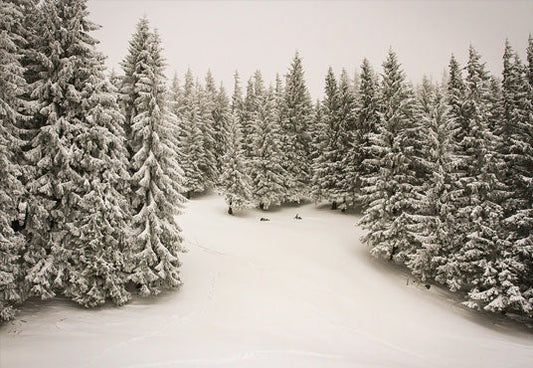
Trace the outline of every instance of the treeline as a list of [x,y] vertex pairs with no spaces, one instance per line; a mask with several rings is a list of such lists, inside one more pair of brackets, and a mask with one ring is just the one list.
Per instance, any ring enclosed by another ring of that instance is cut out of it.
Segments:
[[184,173],[184,188],[187,197],[213,188],[225,196],[231,215],[238,208],[258,206],[266,211],[271,205],[300,201],[308,196],[308,188],[311,178],[311,157],[313,149],[311,139],[314,120],[313,104],[305,84],[301,58],[296,55],[283,84],[281,77],[277,76],[275,85],[267,85],[259,70],[246,83],[246,92],[243,93],[240,77],[236,71],[233,95],[229,99],[222,85],[218,89],[211,73],[207,73],[204,84],[195,79],[190,70],[184,76],[184,82],[180,85],[178,77],[174,77],[171,90],[173,111],[178,119],[178,149],[179,161]]
[[180,286],[179,254],[182,250],[181,230],[174,221],[184,199],[182,195],[183,173],[178,164],[175,116],[171,113],[159,35],[149,29],[147,20],[141,20],[130,42],[129,52],[123,63],[123,73],[119,92],[105,75],[104,57],[94,49],[97,41],[89,34],[98,28],[89,21],[85,0],[5,0],[0,3],[0,257],[0,320],[12,319],[17,306],[30,297],[50,298],[56,295],[63,295],[86,307],[93,307],[111,300],[118,305],[126,303],[135,289],[141,295],[155,295],[165,289]]

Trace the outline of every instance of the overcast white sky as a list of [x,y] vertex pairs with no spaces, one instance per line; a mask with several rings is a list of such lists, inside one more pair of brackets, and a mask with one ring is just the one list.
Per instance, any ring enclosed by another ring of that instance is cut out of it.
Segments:
[[505,38],[509,39],[514,47],[524,59],[528,36],[533,30],[533,1],[283,1],[205,1],[93,0],[88,2],[92,20],[103,27],[94,34],[101,42],[99,48],[109,57],[108,65],[117,69],[120,62],[127,53],[128,42],[139,18],[145,13],[153,27],[158,29],[163,39],[169,75],[175,70],[181,77],[188,66],[197,76],[204,77],[207,69],[211,69],[217,81],[222,80],[227,90],[231,93],[233,72],[238,68],[243,82],[257,69],[261,69],[266,80],[273,80],[276,72],[285,73],[296,50],[300,51],[303,58],[309,90],[315,98],[323,95],[323,82],[327,69],[331,65],[337,73],[344,67],[352,74],[360,65],[363,57],[367,57],[378,71],[390,46],[396,50],[409,79],[417,84],[425,73],[439,81],[453,52],[461,63],[465,61],[469,44],[473,44],[482,55],[490,71],[501,74],[501,60]]

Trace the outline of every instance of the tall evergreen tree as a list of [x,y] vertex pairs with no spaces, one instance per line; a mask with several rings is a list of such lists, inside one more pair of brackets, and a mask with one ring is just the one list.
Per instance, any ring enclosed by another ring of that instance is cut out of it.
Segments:
[[60,291],[86,307],[101,304],[109,297],[119,304],[125,302],[128,297],[121,272],[127,206],[124,206],[124,191],[127,174],[124,170],[125,154],[123,147],[122,129],[116,124],[121,122],[121,116],[114,100],[112,88],[105,79],[103,58],[95,49],[96,40],[89,33],[98,28],[88,20],[86,0],[56,0],[42,3],[41,14],[42,18],[38,25],[34,52],[38,55],[28,67],[37,76],[31,86],[38,105],[33,120],[34,135],[29,143],[30,148],[25,154],[28,161],[36,167],[32,180],[28,183],[30,212],[26,230],[29,247],[23,258],[30,266],[26,278],[32,287],[32,294],[47,298]]
[[477,293],[471,293],[471,299],[475,300],[474,306],[493,311],[513,311],[533,315],[533,280],[530,275],[532,271],[532,253],[531,223],[532,193],[527,184],[531,182],[533,129],[531,123],[532,106],[528,99],[528,86],[526,70],[507,41],[503,58],[502,115],[495,132],[500,138],[499,144],[496,148],[500,156],[501,163],[497,168],[498,176],[509,189],[509,193],[505,196],[503,204],[504,217],[501,238],[505,240],[499,246],[498,252],[489,259],[492,274],[497,276],[485,278],[483,286],[477,287]]
[[338,188],[336,196],[341,208],[343,211],[355,205],[358,180],[358,168],[357,161],[359,157],[359,134],[356,123],[357,104],[354,92],[347,73],[344,69],[340,75],[339,86],[339,121],[337,151],[339,152],[338,181]]
[[253,158],[253,142],[254,126],[256,110],[256,100],[253,76],[247,81],[246,94],[243,101],[243,106],[242,113],[239,117],[240,129],[242,136],[242,150],[244,155],[245,165],[249,166]]
[[275,95],[273,88],[271,88],[265,93],[258,94],[258,102],[255,126],[256,131],[254,135],[254,157],[252,163],[252,199],[261,209],[266,210],[273,204],[281,204],[285,192],[284,179],[284,173],[282,165],[283,156],[281,151],[280,140],[281,141]]
[[218,170],[218,160],[217,155],[219,152],[216,139],[218,136],[218,123],[215,119],[215,113],[218,93],[214,79],[209,70],[205,79],[205,89],[197,81],[197,99],[199,103],[199,110],[201,122],[201,127],[203,138],[204,161],[202,167],[208,186],[213,186],[218,180],[219,173]]
[[414,126],[413,119],[413,101],[412,93],[406,82],[395,53],[391,49],[383,66],[382,84],[380,94],[380,118],[376,134],[372,134],[370,138],[374,157],[368,160],[367,164],[380,168],[377,172],[364,178],[362,192],[365,197],[363,201],[368,204],[360,222],[363,227],[370,231],[363,238],[364,243],[371,247],[371,252],[374,256],[387,258],[398,263],[405,263],[410,257],[416,244],[415,233],[410,229],[414,222],[412,218],[420,206],[418,192],[420,191],[413,165],[412,139],[411,134]]
[[227,141],[228,141],[227,149],[224,156],[224,164],[220,182],[220,193],[224,196],[225,200],[228,205],[228,214],[233,215],[234,211],[250,205],[251,201],[250,177],[248,175],[242,148],[241,147],[242,141],[240,127],[235,116],[237,114],[233,112],[233,117],[229,125]]
[[[357,109],[356,136],[355,140],[357,144],[355,147],[356,153],[356,172],[358,175],[356,184],[360,199],[368,198],[360,195],[363,178],[374,175],[380,169],[372,164],[375,157],[372,148],[371,136],[377,133],[377,126],[379,122],[379,118],[378,87],[376,83],[376,78],[369,62],[365,57],[361,65],[360,84],[360,89],[359,93],[360,99]],[[367,203],[363,202],[361,206],[366,207]]]
[[307,195],[308,187],[310,180],[311,169],[310,156],[310,143],[309,126],[313,117],[312,104],[305,82],[302,60],[297,52],[286,76],[283,105],[281,111],[282,149],[286,156],[284,163],[284,169],[287,173],[286,181],[287,185],[286,201],[294,201],[298,202]]
[[[131,117],[131,148],[133,153],[131,162],[133,199],[132,204],[133,215],[132,220],[132,244],[128,259],[127,270],[130,274],[130,280],[136,284],[141,295],[155,295],[167,288],[178,287],[181,283],[179,272],[179,253],[183,250],[181,231],[175,220],[184,200],[179,191],[183,173],[177,163],[173,135],[174,121],[175,117],[169,110],[168,94],[164,72],[164,63],[160,38],[156,33],[148,31],[148,39],[140,53],[145,56],[139,61],[141,65],[131,68],[139,74],[139,78],[131,88],[139,93],[129,110],[135,112]],[[143,25],[148,23],[142,18],[132,39],[138,39],[138,32],[144,32]],[[130,54],[126,60],[136,59]],[[125,77],[129,77],[127,68]]]
[[184,180],[183,189],[189,199],[194,192],[202,192],[207,189],[206,178],[202,169],[201,163],[204,162],[204,146],[203,142],[204,138],[201,128],[201,124],[199,108],[195,91],[194,77],[192,73],[189,69],[185,76],[185,80],[183,90],[183,100],[180,104],[180,113],[178,116],[178,128],[181,132],[179,142],[179,152],[181,157],[177,158],[184,173]]
[[[468,124],[464,116],[463,107],[463,101],[465,97],[465,87],[461,69],[453,54],[452,54],[449,64],[449,77],[447,87],[447,95],[448,103],[451,109],[451,117],[456,120],[456,123],[459,128],[456,132],[457,136],[454,137],[455,141],[459,143],[463,140],[464,136],[468,130]],[[458,151],[461,155],[463,153]]]
[[454,231],[459,232],[455,238],[456,243],[449,260],[441,269],[446,271],[446,283],[453,290],[461,289],[470,290],[470,299],[483,298],[482,292],[495,278],[492,260],[498,257],[497,253],[502,244],[499,237],[502,209],[499,204],[502,187],[495,173],[496,167],[496,150],[497,138],[489,128],[489,116],[490,112],[489,95],[490,79],[480,60],[480,56],[474,48],[470,46],[465,85],[465,95],[462,105],[462,115],[468,126],[460,143],[463,157],[460,166],[464,171],[459,180],[460,189],[458,201],[461,205],[458,210],[454,219]]
[[137,115],[135,102],[139,97],[139,90],[135,88],[145,73],[148,67],[149,57],[147,51],[150,40],[151,33],[149,27],[148,18],[144,17],[136,24],[136,31],[131,39],[130,38],[128,53],[121,65],[124,74],[120,88],[120,99],[125,117],[125,123],[124,128],[128,143],[128,150],[131,158],[133,154],[133,149],[129,145],[133,140],[132,133],[133,117]]
[[243,101],[242,90],[240,86],[240,79],[238,71],[235,71],[234,76],[234,90],[231,101],[231,112],[234,113],[235,111],[239,111],[239,112],[243,110]]
[[335,76],[330,66],[325,81],[325,96],[322,105],[322,131],[318,133],[321,137],[319,147],[317,147],[318,153],[313,164],[313,173],[311,193],[315,201],[322,200],[326,200],[332,203],[332,208],[335,209],[337,204],[337,187],[339,178],[340,164],[339,166],[342,153],[337,150],[337,140],[339,133],[339,90]]
[[[215,125],[215,145],[216,169],[219,176],[222,170],[224,153],[225,153],[227,144],[226,139],[228,132],[229,121],[231,117],[230,105],[228,97],[222,83],[221,83],[216,95],[215,108],[213,111],[213,118]],[[217,176],[217,181],[220,179]]]
[[19,230],[21,225],[19,217],[19,204],[23,203],[25,192],[23,184],[20,179],[21,173],[21,167],[18,160],[21,150],[22,142],[20,133],[21,121],[26,118],[27,109],[23,96],[27,91],[27,86],[24,77],[24,69],[19,61],[23,56],[23,39],[24,8],[19,2],[5,1],[0,4],[0,321],[13,318],[17,307],[25,298],[23,283],[24,272],[19,255],[24,254],[25,240]]
[[455,210],[451,198],[454,188],[454,175],[453,165],[456,151],[455,142],[453,138],[456,127],[455,122],[451,117],[450,108],[441,89],[433,87],[426,78],[419,93],[416,117],[423,129],[424,147],[423,163],[431,174],[424,183],[424,189],[421,194],[421,205],[413,219],[414,223],[412,228],[416,235],[419,246],[411,256],[407,264],[414,274],[423,281],[432,280],[436,274],[436,269],[448,261],[448,251],[453,248],[451,242],[455,235],[450,224],[455,216]]

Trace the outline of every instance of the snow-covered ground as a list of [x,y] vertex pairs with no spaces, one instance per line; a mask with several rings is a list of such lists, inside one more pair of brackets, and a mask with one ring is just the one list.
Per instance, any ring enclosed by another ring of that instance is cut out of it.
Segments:
[[[277,208],[267,213],[251,210],[233,217],[226,214],[226,208],[221,198],[211,195],[189,201],[185,214],[179,217],[190,251],[183,255],[182,277],[184,284],[181,289],[156,298],[135,300],[122,308],[108,306],[94,310],[86,310],[64,300],[29,303],[15,321],[0,328],[0,368],[165,367],[404,367],[533,367],[533,332],[502,317],[487,316],[464,309],[451,294],[434,287],[429,290],[411,282],[403,271],[372,258],[358,240],[362,230],[354,226],[358,217],[309,204],[298,207]],[[270,222],[259,222],[262,216],[271,218]],[[292,219],[297,212],[303,220]]]

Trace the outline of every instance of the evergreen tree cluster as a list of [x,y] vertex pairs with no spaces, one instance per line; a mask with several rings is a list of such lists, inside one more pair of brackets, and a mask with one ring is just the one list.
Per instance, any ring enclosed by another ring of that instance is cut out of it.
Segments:
[[281,77],[277,76],[275,84],[266,86],[260,71],[255,72],[247,82],[245,95],[243,95],[239,73],[235,73],[234,91],[230,101],[223,87],[216,88],[212,75],[208,72],[203,85],[196,80],[190,70],[186,72],[182,86],[176,76],[173,81],[171,97],[174,114],[178,117],[177,139],[179,160],[184,172],[184,189],[187,196],[213,188],[224,196],[229,207],[228,211],[231,215],[234,209],[256,206],[266,211],[270,206],[290,202],[298,202],[307,197],[311,174],[311,170],[313,107],[305,82],[301,58],[297,53],[283,83]]
[[119,305],[126,303],[135,287],[142,296],[180,285],[178,253],[182,250],[181,231],[174,220],[182,202],[182,170],[178,164],[176,132],[177,120],[172,112],[164,73],[164,64],[159,36],[149,29],[147,20],[141,20],[131,41],[129,53],[123,64],[124,76],[110,80],[105,74],[104,57],[94,48],[98,41],[90,35],[98,27],[89,21],[86,0],[11,0],[0,2],[0,271],[0,320],[13,319],[16,308],[29,297],[51,298],[59,293],[86,307],[95,307],[110,300]]
[[[389,53],[379,80],[369,75],[367,62],[363,62],[358,102],[355,109],[356,131],[351,147],[358,152],[356,162],[360,202],[364,211],[360,224],[369,231],[362,239],[371,249],[372,254],[406,266],[422,281],[441,283],[451,290],[465,293],[467,306],[488,311],[533,316],[533,194],[531,190],[533,167],[533,109],[532,100],[533,40],[530,36],[527,52],[528,60],[524,64],[508,43],[505,48],[503,78],[499,80],[487,72],[478,52],[470,46],[467,64],[462,69],[452,55],[449,67],[449,77],[444,85],[433,84],[427,78],[416,90],[407,82],[394,52]],[[324,134],[323,151],[315,161],[320,169],[314,172],[317,179],[336,161],[330,157],[328,134]],[[332,96],[341,96],[337,89],[327,87],[323,110],[325,133],[331,123],[327,120],[338,115],[328,110]],[[334,186],[329,184],[318,188],[331,190]],[[327,81],[334,81],[329,73]]]

